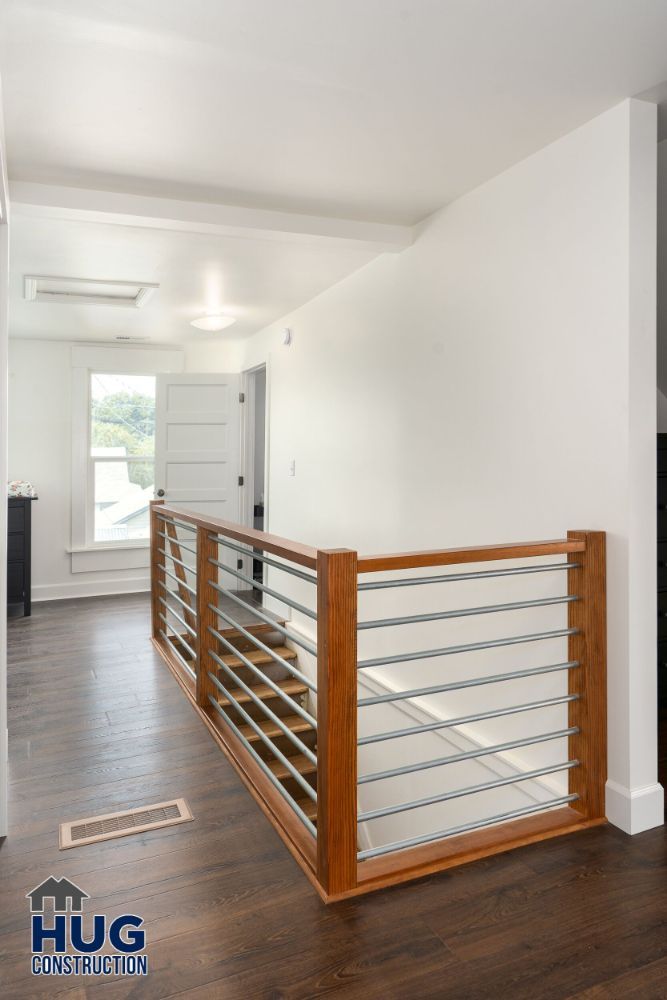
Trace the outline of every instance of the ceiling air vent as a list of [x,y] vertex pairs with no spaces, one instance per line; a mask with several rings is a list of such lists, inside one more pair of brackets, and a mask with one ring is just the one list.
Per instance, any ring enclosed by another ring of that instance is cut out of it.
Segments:
[[144,342],[151,339],[147,336],[116,335],[113,339],[116,341],[125,342]]
[[112,281],[101,279],[67,278],[63,277],[24,275],[24,298],[29,301],[77,304],[108,305],[141,308],[159,287],[159,284],[143,283],[127,281]]

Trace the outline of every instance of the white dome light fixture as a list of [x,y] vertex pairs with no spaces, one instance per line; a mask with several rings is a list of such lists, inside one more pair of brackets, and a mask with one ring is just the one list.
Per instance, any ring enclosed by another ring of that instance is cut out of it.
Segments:
[[220,313],[215,314],[208,314],[200,318],[191,321],[192,326],[208,332],[218,332],[232,325],[236,320],[234,317]]

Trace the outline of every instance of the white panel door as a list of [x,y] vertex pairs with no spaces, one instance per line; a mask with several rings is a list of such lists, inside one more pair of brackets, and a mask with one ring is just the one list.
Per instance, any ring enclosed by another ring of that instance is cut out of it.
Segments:
[[240,456],[239,401],[240,376],[235,374],[166,374],[157,376],[156,407],[156,449],[155,482],[156,496],[163,498],[165,502],[183,506],[204,515],[237,522],[239,518],[239,488],[238,483]]

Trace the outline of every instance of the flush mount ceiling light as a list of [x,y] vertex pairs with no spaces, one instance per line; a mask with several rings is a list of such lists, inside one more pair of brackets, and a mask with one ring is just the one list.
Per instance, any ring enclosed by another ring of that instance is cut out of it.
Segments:
[[81,304],[109,305],[141,308],[155,292],[159,288],[159,284],[125,281],[48,276],[24,275],[24,298],[29,301]]
[[223,314],[209,314],[198,319],[191,321],[191,325],[196,328],[210,332],[218,332],[230,326],[236,321],[234,317]]

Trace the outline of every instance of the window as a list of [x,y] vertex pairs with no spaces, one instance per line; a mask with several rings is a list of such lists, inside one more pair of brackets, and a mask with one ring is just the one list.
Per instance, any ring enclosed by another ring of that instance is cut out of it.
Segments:
[[155,442],[155,401],[156,377],[148,375],[94,373],[90,374],[90,412],[88,496],[89,500],[88,523],[93,526],[93,543],[106,543],[149,539],[149,502],[154,496]]

